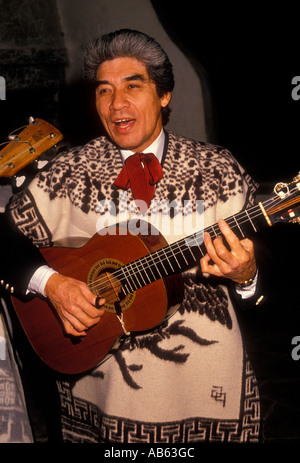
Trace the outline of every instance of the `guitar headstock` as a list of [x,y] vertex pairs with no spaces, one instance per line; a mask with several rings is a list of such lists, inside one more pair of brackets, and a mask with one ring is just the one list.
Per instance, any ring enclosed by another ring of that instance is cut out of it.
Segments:
[[300,173],[289,183],[277,183],[274,188],[274,193],[270,199],[264,202],[263,207],[266,214],[266,218],[270,226],[278,222],[285,222],[300,223]]
[[19,171],[36,159],[42,154],[62,140],[63,136],[58,129],[49,123],[41,119],[37,118],[36,119],[30,118],[29,124],[17,134],[15,134],[16,130],[9,135],[9,142],[3,143],[5,146],[0,152],[0,177],[12,177]]

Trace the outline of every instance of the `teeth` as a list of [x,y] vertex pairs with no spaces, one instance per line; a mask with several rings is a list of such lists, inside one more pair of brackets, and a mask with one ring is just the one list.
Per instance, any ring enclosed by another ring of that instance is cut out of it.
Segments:
[[117,124],[125,123],[129,122],[129,119],[122,119],[115,122]]

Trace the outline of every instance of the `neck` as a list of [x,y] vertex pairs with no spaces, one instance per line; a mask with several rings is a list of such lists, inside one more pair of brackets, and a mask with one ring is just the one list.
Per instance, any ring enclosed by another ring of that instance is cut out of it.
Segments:
[[[163,156],[165,141],[165,133],[163,129],[162,129],[159,135],[147,148],[143,150],[143,153],[153,153],[158,159],[161,162]],[[120,152],[122,159],[123,162],[130,156],[135,153],[133,152],[135,151],[129,150],[120,149]]]

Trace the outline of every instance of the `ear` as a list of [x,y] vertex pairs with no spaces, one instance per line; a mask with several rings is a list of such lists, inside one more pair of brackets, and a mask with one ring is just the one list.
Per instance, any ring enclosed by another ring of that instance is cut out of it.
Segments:
[[166,94],[162,96],[161,101],[161,105],[162,107],[166,107],[169,103],[171,99],[172,94],[170,93],[172,92],[167,92]]

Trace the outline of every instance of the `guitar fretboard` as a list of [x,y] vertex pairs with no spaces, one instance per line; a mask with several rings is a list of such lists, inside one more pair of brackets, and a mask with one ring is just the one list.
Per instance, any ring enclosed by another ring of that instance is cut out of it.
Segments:
[[[208,227],[204,231],[200,231],[167,246],[153,253],[149,254],[122,267],[114,272],[115,276],[122,282],[122,291],[124,295],[131,293],[157,280],[176,273],[184,271],[195,266],[206,253],[203,241],[203,232],[208,232],[212,238],[222,235],[217,223]],[[258,204],[226,219],[226,221],[237,236],[241,239],[246,237],[258,231],[266,222],[262,210]]]

